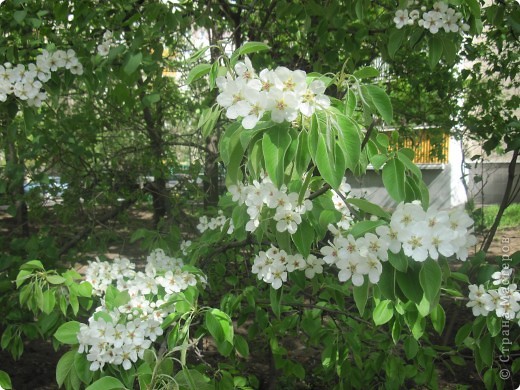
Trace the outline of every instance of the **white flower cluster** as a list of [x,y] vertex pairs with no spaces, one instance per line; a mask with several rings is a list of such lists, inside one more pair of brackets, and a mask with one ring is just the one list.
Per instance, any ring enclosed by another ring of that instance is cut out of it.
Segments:
[[218,104],[226,109],[226,116],[230,119],[242,118],[242,126],[246,129],[253,129],[266,112],[270,112],[271,120],[278,123],[286,121],[293,122],[297,117],[299,112],[308,117],[312,115],[317,109],[327,109],[330,105],[330,98],[324,94],[326,87],[323,81],[315,79],[307,83],[306,71],[298,70],[293,71],[285,67],[279,67],[274,70],[264,69],[257,74],[250,61],[246,56],[245,62],[238,62],[234,68],[236,77],[230,74],[218,77],[216,81],[220,91],[217,100]]
[[[86,280],[92,284],[94,294],[102,297],[102,304],[96,311],[87,324],[81,324],[78,336],[79,352],[87,353],[87,358],[91,363],[90,369],[94,371],[102,369],[106,364],[121,365],[126,371],[139,359],[143,358],[144,351],[164,332],[161,326],[164,318],[175,309],[167,303],[173,295],[199,283],[206,284],[205,276],[190,273],[182,270],[183,264],[182,260],[167,256],[161,249],[157,249],[148,256],[144,272],[135,271],[135,265],[126,258],[117,258],[112,262],[90,261],[86,274]],[[131,298],[127,303],[111,310],[106,308],[104,295],[109,285],[115,285],[119,291],[127,291]]]
[[[334,237],[328,244],[320,249],[326,264],[335,266],[339,269],[338,278],[342,283],[350,279],[355,286],[361,286],[364,282],[364,275],[367,275],[370,282],[375,284],[379,281],[382,270],[381,262],[388,261],[388,251],[397,254],[403,249],[405,255],[419,262],[423,262],[429,257],[437,261],[440,255],[447,257],[455,256],[464,262],[467,258],[469,248],[476,243],[476,239],[471,233],[470,228],[473,224],[473,220],[467,215],[463,209],[455,209],[451,211],[440,211],[434,208],[424,211],[419,202],[399,203],[393,214],[389,225],[377,226],[375,233],[366,233],[363,237],[356,238],[350,234],[345,237],[342,232],[349,229],[350,225],[341,220],[337,225],[329,225],[329,229]],[[344,203],[338,195],[334,202],[338,209]],[[348,192],[349,185],[343,182],[342,187],[343,191]]]
[[317,274],[323,273],[323,260],[311,254],[306,259],[300,254],[291,255],[272,245],[267,251],[262,251],[255,257],[252,269],[252,273],[257,274],[258,279],[270,284],[275,289],[279,289],[287,279],[288,272],[298,271],[299,270],[304,271],[307,278],[312,278]]
[[105,311],[103,316],[94,314],[89,320],[88,324],[81,324],[78,336],[79,346],[78,353],[87,353],[87,360],[91,362],[90,371],[102,370],[106,364],[117,365],[122,365],[125,370],[129,370],[138,359],[143,359],[144,351],[150,348],[151,344],[164,332],[161,326],[162,320],[169,312],[159,307],[164,303],[159,300],[155,302],[146,301],[151,305],[136,308],[128,315],[119,310]]
[[361,286],[364,282],[364,275],[368,275],[370,282],[375,284],[379,281],[382,270],[382,266],[381,261],[388,261],[388,249],[396,249],[395,245],[391,248],[390,229],[386,226],[380,226],[375,229],[377,234],[371,233],[366,233],[363,237],[355,238],[349,233],[345,238],[334,226],[328,226],[334,235],[333,241],[327,246],[322,247],[320,250],[323,256],[323,260],[326,264],[335,266],[339,269],[338,278],[341,283],[351,279],[354,286]]
[[512,283],[507,285],[499,287],[498,289],[491,289],[487,290],[483,285],[469,285],[469,301],[466,306],[472,308],[473,316],[487,316],[490,312],[494,312],[497,317],[509,320],[520,319],[520,291],[517,290],[517,284]]
[[332,200],[337,211],[339,211],[342,215],[341,220],[337,224],[338,227],[344,230],[348,230],[353,222],[353,217],[343,198],[348,198],[351,190],[351,186],[347,183],[344,177],[338,191],[333,191]]
[[183,240],[180,244],[180,249],[182,253],[182,254],[186,256],[190,250],[192,243],[190,240]]
[[454,256],[458,259],[464,261],[468,258],[468,249],[476,243],[476,237],[471,233],[474,222],[462,208],[457,208],[450,211],[441,211],[431,207],[425,212],[419,202],[415,201],[411,203],[399,203],[391,218],[389,237],[396,239],[401,243],[405,254],[414,260],[420,262],[424,261],[429,257],[435,260],[441,255],[448,257]]
[[[440,1],[433,4],[433,9],[429,10],[424,6],[421,7],[422,16],[417,8],[410,11],[407,9],[398,9],[395,14],[394,21],[396,28],[400,29],[406,25],[413,25],[417,20],[417,24],[430,32],[430,33],[435,34],[442,29],[446,32],[465,32],[469,30],[470,26],[462,21],[462,14],[454,9],[449,7],[447,3]],[[416,1],[409,1],[408,5],[410,7],[419,2]]]
[[51,54],[46,50],[42,50],[42,53],[36,57],[36,63],[30,63],[26,66],[22,64],[14,65],[8,62],[0,66],[0,102],[6,101],[8,96],[12,94],[32,107],[40,107],[47,96],[46,92],[42,90],[44,83],[51,79],[51,73],[63,68],[67,69],[73,74],[79,75],[83,74],[83,66],[79,61],[74,50],[70,49],[66,51],[62,50],[58,50]]
[[116,257],[112,262],[100,261],[98,257],[95,261],[89,261],[85,276],[85,280],[89,282],[92,286],[94,296],[103,296],[107,289],[114,281],[134,278],[136,273],[134,270],[136,265],[129,260],[129,259],[121,257]]
[[168,294],[176,293],[182,291],[192,285],[196,284],[198,280],[205,283],[205,279],[198,275],[197,277],[188,272],[182,271],[183,261],[180,259],[167,256],[162,249],[155,249],[147,258],[147,263],[145,267],[145,272],[135,271],[135,264],[128,259],[119,257],[114,259],[112,262],[100,261],[90,262],[85,275],[85,280],[89,282],[93,288],[93,294],[100,296],[104,295],[108,286],[115,284],[116,288],[121,291],[127,290],[132,297],[141,294],[147,295],[151,293],[157,294],[159,287],[163,287],[167,294],[164,299],[169,299]]
[[294,234],[302,220],[301,215],[312,209],[312,203],[308,198],[310,192],[306,193],[301,203],[299,201],[299,194],[295,192],[287,193],[287,187],[284,185],[279,189],[274,185],[269,177],[264,176],[260,182],[255,180],[252,184],[243,184],[231,185],[228,189],[232,196],[232,200],[236,202],[240,205],[245,204],[247,207],[247,212],[250,218],[246,225],[246,231],[254,232],[260,224],[260,217],[265,205],[269,209],[275,210],[274,219],[276,222],[276,229],[280,232],[288,231],[290,234]]
[[218,229],[222,230],[229,220],[229,224],[227,234],[232,234],[234,230],[233,222],[231,218],[226,218],[221,210],[218,211],[218,216],[208,219],[207,215],[199,218],[199,223],[196,227],[201,234],[208,230],[214,230]]
[[113,33],[109,30],[106,30],[104,34],[103,35],[103,40],[101,44],[97,46],[97,50],[98,54],[102,57],[106,57],[109,53],[111,48],[117,45],[117,43],[114,39]]

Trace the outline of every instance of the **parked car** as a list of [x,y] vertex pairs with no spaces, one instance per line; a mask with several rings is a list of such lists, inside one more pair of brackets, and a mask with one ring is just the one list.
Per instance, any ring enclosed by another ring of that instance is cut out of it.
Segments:
[[64,191],[68,188],[68,184],[62,182],[60,176],[49,176],[49,180],[48,183],[45,183],[37,181],[33,181],[29,182],[24,185],[24,192],[27,194],[34,192],[38,192],[43,199],[46,204],[48,203],[52,204],[61,202]]

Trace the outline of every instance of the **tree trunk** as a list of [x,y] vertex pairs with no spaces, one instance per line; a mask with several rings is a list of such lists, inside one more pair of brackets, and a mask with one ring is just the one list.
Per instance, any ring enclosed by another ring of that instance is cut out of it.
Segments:
[[520,149],[515,149],[508,168],[508,178],[503,198],[493,224],[486,236],[480,250],[484,252],[488,251],[491,245],[499,225],[504,212],[511,202],[513,197],[511,196],[515,174],[516,165]]
[[204,207],[207,208],[211,206],[215,206],[218,204],[219,194],[219,180],[218,157],[218,147],[219,137],[215,134],[206,138],[206,152],[204,169],[205,167],[205,179],[203,184],[204,194]]
[[154,115],[149,107],[145,107],[143,111],[147,131],[153,156],[154,178],[154,182],[147,185],[147,191],[151,194],[153,201],[153,223],[156,228],[162,218],[170,217],[171,207],[169,193],[166,187],[167,177],[167,169],[164,165],[163,159],[164,155],[164,144],[162,122],[162,110],[159,102]]
[[[214,133],[205,138],[205,143],[206,149],[204,167],[204,180],[203,184],[204,196],[204,208],[217,206],[219,198],[219,178],[218,155],[219,133]],[[209,30],[210,42],[214,46],[222,37],[222,32],[218,30],[218,26],[215,26]],[[216,48],[212,47],[211,50],[211,60],[216,61],[221,53]]]
[[16,227],[15,231],[25,237],[29,237],[30,233],[28,208],[24,198],[25,193],[24,189],[25,169],[24,164],[19,155],[16,143],[16,138],[17,134],[16,130],[12,131],[8,128],[11,122],[9,119],[4,118],[1,122],[3,134],[3,138],[5,142],[5,155],[6,165],[5,172],[8,195],[12,205],[14,205]]

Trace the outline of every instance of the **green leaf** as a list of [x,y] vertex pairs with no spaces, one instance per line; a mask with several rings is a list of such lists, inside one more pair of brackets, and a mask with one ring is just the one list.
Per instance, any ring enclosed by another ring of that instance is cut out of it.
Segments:
[[441,38],[437,36],[433,36],[430,38],[429,45],[429,59],[428,57],[430,68],[434,69],[438,63],[442,55],[443,51],[443,42]]
[[276,290],[272,287],[270,290],[270,300],[271,308],[273,312],[278,319],[280,319],[281,313],[281,301],[283,293],[283,289],[280,289]]
[[242,174],[240,168],[243,157],[243,149],[241,145],[241,134],[243,130],[239,122],[233,122],[226,130],[224,135],[219,143],[219,147],[220,155],[228,171],[227,175],[230,179],[230,184],[234,184]]
[[442,280],[442,272],[437,262],[431,259],[429,259],[422,264],[422,267],[419,273],[419,278],[420,284],[424,292],[425,297],[429,302],[433,302],[434,300],[440,292],[440,288]]
[[61,387],[69,375],[74,366],[74,359],[77,352],[75,351],[67,351],[60,359],[56,367],[56,380],[59,387]]
[[404,164],[400,160],[394,159],[390,159],[384,166],[382,170],[382,175],[383,183],[389,194],[395,201],[399,202],[404,201],[406,195],[405,188],[405,171]]
[[456,45],[453,41],[445,39],[443,41],[443,52],[445,60],[448,65],[452,65],[456,62],[457,58],[457,47]]
[[194,369],[188,369],[183,366],[183,369],[176,374],[174,378],[174,382],[178,389],[187,390],[215,390],[215,385],[211,383],[209,379],[198,371]]
[[114,46],[110,48],[109,52],[108,57],[107,56],[108,61],[112,61],[117,57],[124,53],[127,49],[126,45],[122,44],[119,45],[115,46]]
[[420,179],[422,178],[422,174],[421,170],[417,167],[407,155],[401,151],[398,151],[398,155],[397,156],[399,160],[403,163],[405,167],[413,173],[416,177]]
[[214,128],[220,116],[220,110],[217,106],[213,106],[215,107],[205,109],[202,114],[197,127],[201,129],[204,140],[210,135]]
[[73,292],[71,287],[69,287],[69,302],[74,314],[77,315],[79,311],[79,303],[78,298],[75,292]]
[[209,74],[209,78],[210,90],[214,89],[216,86],[216,80],[219,74],[219,70],[220,68],[217,60],[212,65]]
[[55,338],[62,343],[67,344],[74,345],[79,343],[78,340],[77,335],[80,330],[80,323],[76,321],[71,321],[61,325],[57,330],[54,335]]
[[198,50],[190,56],[190,57],[187,61],[188,64],[196,62],[197,60],[203,56],[206,51],[210,49],[209,45]]
[[57,284],[62,284],[67,280],[61,276],[57,275],[46,275],[46,279],[50,284],[54,284],[59,285]]
[[380,73],[376,68],[372,67],[368,66],[370,67],[363,67],[353,73],[353,77],[354,76],[359,79],[372,78],[377,77],[381,74]]
[[355,206],[361,210],[369,214],[383,218],[390,219],[390,214],[382,209],[381,207],[364,199],[356,198],[347,198],[347,203],[351,204]]
[[404,342],[404,349],[406,357],[409,360],[413,359],[417,354],[419,350],[419,345],[416,340],[412,337],[408,337]]
[[25,10],[19,10],[14,12],[13,17],[18,24],[21,24],[26,17],[27,15],[27,11]]
[[214,337],[216,341],[220,342],[224,340],[225,338],[224,333],[220,324],[220,323],[217,318],[213,315],[211,311],[207,311],[205,317],[205,325],[208,330],[213,337]]
[[345,152],[341,146],[336,145],[336,136],[341,136],[338,131],[339,124],[332,123],[332,118],[323,112],[318,111],[313,114],[311,122],[311,129],[308,141],[309,151],[323,179],[334,188],[338,188],[344,175],[346,167]]
[[74,368],[78,377],[83,383],[87,384],[91,382],[94,372],[90,370],[91,362],[87,361],[86,354],[80,353],[76,353],[74,359]]
[[90,298],[92,295],[92,285],[88,282],[82,282],[81,284],[77,285],[76,291],[78,295],[78,296],[83,297]]
[[1,349],[6,349],[14,335],[13,333],[14,327],[13,325],[8,325],[6,329],[4,331],[1,338],[1,342],[0,345]]
[[142,99],[142,102],[145,107],[150,107],[160,101],[161,97],[159,93],[152,93],[147,95]]
[[142,61],[143,54],[141,52],[134,54],[130,55],[124,66],[123,71],[128,75],[130,75],[136,71],[140,65]]
[[268,45],[262,42],[257,42],[251,41],[253,42],[247,42],[242,45],[237,51],[240,56],[246,55],[251,53],[269,50],[270,48]]
[[502,330],[502,321],[497,318],[497,317],[490,315],[486,317],[486,323],[488,330],[492,337],[496,337]]
[[469,335],[471,334],[473,324],[472,323],[468,323],[464,325],[457,331],[457,332],[455,336],[455,345],[457,346],[461,346]]
[[384,324],[388,322],[393,316],[393,306],[392,301],[388,300],[381,300],[376,306],[373,312],[373,318],[375,325],[379,326]]
[[386,155],[380,154],[374,154],[369,157],[370,162],[375,170],[379,170],[388,160],[388,158]]
[[137,371],[138,378],[140,389],[148,389],[151,382],[153,371],[150,365],[155,363],[155,361],[151,363],[144,361],[139,367]]
[[217,348],[222,355],[228,356],[232,350],[234,343],[234,334],[233,325],[229,316],[219,309],[212,309],[207,311],[205,317],[205,323],[206,327],[217,343]]
[[55,291],[49,289],[43,292],[43,296],[42,311],[47,314],[50,314],[53,310],[56,304]]
[[367,283],[363,283],[363,285],[359,286],[354,286],[353,289],[353,295],[356,306],[361,316],[363,316],[368,298],[368,294],[369,284]]
[[24,121],[27,131],[30,131],[37,122],[39,119],[39,117],[33,108],[27,107],[23,107],[23,115]]
[[126,389],[126,388],[121,381],[114,377],[108,376],[106,376],[99,379],[86,388],[86,390],[115,390]]
[[338,144],[344,154],[344,158],[346,162],[346,167],[352,171],[353,171],[359,162],[361,151],[361,144],[360,133],[357,124],[352,120],[346,116],[339,114],[337,114],[332,122],[336,131],[338,139]]
[[450,355],[450,359],[453,364],[460,366],[466,366],[466,361],[460,356],[456,355],[452,355],[451,357]]
[[125,304],[130,301],[130,296],[128,291],[120,291],[115,287],[110,285],[107,288],[105,295],[105,303],[106,307],[110,310],[116,308]]
[[403,29],[392,29],[392,30],[389,35],[389,39],[387,49],[388,47],[388,51],[389,57],[393,59],[397,50],[401,47],[403,40],[405,36],[405,30]]
[[396,344],[399,342],[399,341],[401,333],[401,325],[399,321],[397,320],[396,319],[393,323],[392,328],[392,339],[395,345]]
[[263,136],[262,141],[262,149],[266,170],[273,183],[279,188],[283,184],[284,180],[285,163],[284,160],[285,155],[291,143],[291,138],[289,134],[287,126],[283,125],[279,125],[266,131]]
[[417,309],[421,317],[426,317],[430,313],[431,305],[424,295],[423,296],[419,304],[418,305],[416,304]]
[[28,279],[33,275],[31,270],[22,270],[24,269],[20,270],[16,278],[16,287],[18,288]]
[[4,371],[0,370],[0,386],[6,390],[8,390],[12,389],[12,385],[11,380],[8,374]]
[[291,238],[299,252],[305,257],[309,255],[311,247],[314,241],[315,237],[315,230],[310,226],[308,222],[304,220],[298,227],[297,231],[291,235]]
[[243,336],[237,334],[236,336],[235,334],[234,344],[236,349],[240,354],[243,357],[247,358],[249,355],[249,348],[248,344],[246,340]]
[[482,337],[479,341],[479,354],[482,360],[486,366],[491,367],[491,366],[493,362],[494,352],[493,354],[494,344],[490,334],[486,334],[486,335]]
[[480,11],[481,13],[479,2],[476,0],[465,0],[466,3],[470,9],[470,10],[472,14],[475,18],[480,19]]
[[364,89],[368,94],[375,107],[385,122],[388,124],[392,123],[393,119],[393,110],[392,105],[390,99],[384,90],[377,86],[373,85],[365,85]]
[[377,285],[381,294],[381,296],[388,299],[395,300],[396,296],[396,275],[397,271],[387,262],[383,262],[382,267],[382,272],[380,276],[380,279]]
[[388,251],[388,255],[389,263],[396,269],[401,272],[406,272],[408,267],[408,259],[404,254],[402,250],[398,253],[396,254],[392,253],[394,252]]
[[423,208],[426,209],[429,207],[429,190],[427,186],[424,182],[423,180],[420,180],[418,185],[421,196],[421,203]]
[[298,136],[298,146],[296,151],[295,162],[295,168],[298,175],[301,176],[307,171],[311,158],[310,154],[308,150],[308,134],[306,131],[302,131]]
[[210,72],[212,66],[213,65],[204,63],[205,64],[199,64],[192,68],[189,73],[187,79],[187,83],[188,85],[199,79]]
[[351,117],[353,115],[357,105],[357,99],[352,89],[349,89],[346,95],[345,96],[345,114],[347,117]]
[[229,163],[227,165],[226,185],[235,184],[241,181],[243,176],[241,167],[244,156],[244,150],[239,142],[234,145],[231,151]]
[[22,270],[44,270],[44,267],[40,260],[32,260],[23,264],[20,268]]
[[378,135],[377,133],[376,140],[377,142],[383,149],[384,150],[388,149],[390,140],[388,135],[384,133],[379,133]]
[[358,238],[366,234],[366,233],[374,231],[376,227],[383,225],[387,225],[385,221],[379,220],[374,221],[366,220],[367,221],[362,221],[357,223],[351,228],[350,233],[356,238]]
[[407,273],[396,272],[396,277],[397,283],[399,287],[405,296],[407,298],[417,304],[420,304],[423,296],[423,292],[419,283],[418,276],[417,272],[409,266]]
[[425,330],[426,324],[426,320],[422,317],[419,314],[418,317],[412,328],[412,334],[415,339],[418,340],[423,336]]
[[[35,283],[31,286],[33,286],[33,295],[32,297],[36,303],[38,308],[43,311],[43,292],[41,287],[39,283]],[[29,300],[28,305],[31,301]]]
[[440,304],[438,304],[432,311],[430,315],[433,327],[438,334],[441,335],[444,329],[445,324],[446,320],[446,316],[444,310]]

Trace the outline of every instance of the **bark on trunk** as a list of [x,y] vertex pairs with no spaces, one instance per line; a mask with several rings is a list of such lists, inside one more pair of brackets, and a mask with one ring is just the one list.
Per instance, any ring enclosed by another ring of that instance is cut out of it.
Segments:
[[159,102],[154,114],[149,107],[145,107],[143,111],[147,131],[153,156],[154,176],[154,182],[148,184],[147,189],[152,196],[153,204],[153,223],[156,228],[161,220],[161,219],[170,217],[171,207],[169,193],[166,187],[167,177],[167,167],[165,167],[163,162],[164,152],[164,144],[162,122],[162,110]]
[[[29,216],[27,204],[24,199],[24,183],[25,173],[24,162],[20,159],[17,148],[16,141],[12,136],[11,132],[7,130],[7,123],[3,121],[4,138],[6,142],[5,147],[6,170],[7,187],[10,199],[15,208],[16,233],[24,237],[29,237],[30,233],[29,220]],[[16,138],[16,133],[14,135]]]
[[219,182],[218,157],[218,135],[212,135],[206,138],[206,148],[207,150],[205,158],[205,169],[204,192],[204,207],[207,208],[211,206],[215,206],[218,204],[219,194]]
[[480,250],[484,252],[488,251],[491,245],[499,225],[504,212],[511,202],[513,197],[511,195],[514,181],[515,177],[515,173],[516,165],[520,149],[515,149],[508,168],[508,178],[503,198],[493,224],[485,238]]

